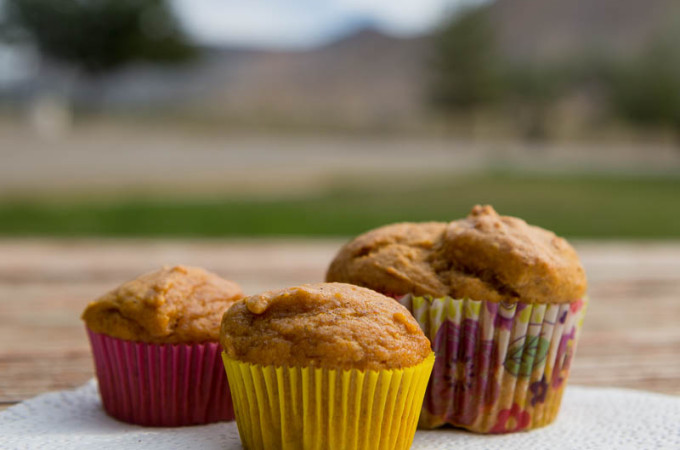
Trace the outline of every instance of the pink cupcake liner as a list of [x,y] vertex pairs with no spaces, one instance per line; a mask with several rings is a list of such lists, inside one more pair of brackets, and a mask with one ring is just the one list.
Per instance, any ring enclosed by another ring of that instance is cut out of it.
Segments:
[[87,329],[93,353],[100,394],[105,411],[111,416],[122,421],[139,425],[169,427],[204,424],[221,421],[235,420],[233,405],[221,357],[221,348],[217,342],[189,344],[150,344],[119,339],[93,332]]

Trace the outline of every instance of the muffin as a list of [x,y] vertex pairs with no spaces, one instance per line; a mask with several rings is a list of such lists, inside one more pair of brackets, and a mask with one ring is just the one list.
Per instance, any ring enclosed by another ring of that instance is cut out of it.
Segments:
[[370,288],[394,298],[410,310],[432,343],[437,359],[426,394],[420,421],[421,427],[432,428],[447,424],[482,433],[503,433],[536,428],[549,424],[556,418],[578,338],[585,309],[586,276],[576,252],[565,240],[546,230],[530,225],[519,218],[500,216],[489,206],[475,206],[467,218],[449,223],[405,223],[386,226],[359,236],[341,249],[328,269],[326,281],[350,283]]
[[413,439],[424,394],[434,361],[429,341],[407,309],[393,300],[368,289],[339,283],[321,283],[268,292],[247,298],[234,304],[223,316],[221,339],[224,361],[234,402],[237,424],[244,447],[251,449],[279,448],[300,449],[306,448],[409,449]]
[[234,420],[233,408],[226,378],[220,360],[219,332],[221,316],[242,294],[239,285],[199,268],[175,266],[148,273],[124,284],[89,304],[82,315],[92,347],[100,392],[104,408],[110,416],[125,422],[148,426],[177,426],[202,424],[224,420]]

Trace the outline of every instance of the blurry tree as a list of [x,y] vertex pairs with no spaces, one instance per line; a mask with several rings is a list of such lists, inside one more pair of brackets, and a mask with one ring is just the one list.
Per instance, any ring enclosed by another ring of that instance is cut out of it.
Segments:
[[96,77],[124,66],[134,61],[173,62],[184,60],[193,55],[193,50],[174,15],[171,7],[163,0],[4,0],[3,36],[12,40],[31,40],[45,58],[69,64],[90,77]]
[[610,85],[612,105],[616,113],[634,123],[642,125],[660,125],[674,128],[680,142],[680,51],[672,41],[660,40],[653,44],[637,58],[627,62],[619,64],[612,72]]
[[521,124],[525,137],[531,140],[543,140],[549,137],[549,123],[552,111],[556,103],[567,94],[570,87],[574,84],[576,76],[574,72],[561,64],[544,62],[538,63],[514,64],[507,69],[507,82],[510,100],[513,108],[520,108],[523,113],[516,117],[523,122]]
[[468,112],[493,103],[499,100],[503,94],[502,62],[496,50],[496,39],[488,14],[488,6],[474,6],[453,15],[434,35],[434,51],[432,59],[432,82],[430,88],[430,98],[434,106],[443,111],[459,111]]
[[563,67],[545,62],[521,64],[509,61],[500,54],[496,35],[489,16],[489,5],[484,5],[469,8],[458,14],[453,15],[437,32],[434,39],[434,53],[432,63],[433,75],[430,92],[431,100],[435,107],[446,112],[468,112],[502,103],[511,108],[521,112],[515,115],[528,139],[543,139],[547,137],[550,110],[566,91],[569,79]]

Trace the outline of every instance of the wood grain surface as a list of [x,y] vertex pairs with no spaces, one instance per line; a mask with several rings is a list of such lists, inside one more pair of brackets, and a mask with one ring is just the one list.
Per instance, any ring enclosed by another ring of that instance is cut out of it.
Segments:
[[[342,241],[328,240],[150,241],[144,240],[0,240],[0,410],[43,392],[77,387],[93,376],[92,361],[80,314],[87,302],[126,280],[165,264],[199,265],[239,282],[247,293],[322,280],[327,265]],[[591,300],[570,380],[572,384],[625,387],[680,395],[680,242],[591,242],[576,242],[589,276]]]

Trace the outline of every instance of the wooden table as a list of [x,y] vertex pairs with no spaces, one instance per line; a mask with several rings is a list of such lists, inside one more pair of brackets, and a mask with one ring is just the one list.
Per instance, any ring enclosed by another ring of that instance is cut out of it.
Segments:
[[[124,240],[0,240],[0,410],[45,391],[74,388],[94,376],[89,347],[79,315],[87,302],[126,280],[165,264],[180,263],[203,266],[240,283],[248,294],[260,290],[322,280],[325,269],[341,240],[306,240],[172,241]],[[571,383],[595,386],[618,386],[680,395],[680,243],[576,242],[589,276],[591,300],[579,349],[572,371]]]

